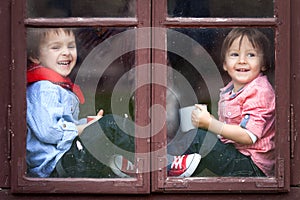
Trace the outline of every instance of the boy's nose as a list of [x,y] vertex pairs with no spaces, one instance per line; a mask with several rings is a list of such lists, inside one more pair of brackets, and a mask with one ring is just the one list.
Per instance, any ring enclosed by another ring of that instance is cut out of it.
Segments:
[[70,54],[70,50],[68,48],[64,48],[62,52],[63,55],[69,55]]
[[246,59],[244,55],[240,55],[239,58],[239,63],[246,63]]

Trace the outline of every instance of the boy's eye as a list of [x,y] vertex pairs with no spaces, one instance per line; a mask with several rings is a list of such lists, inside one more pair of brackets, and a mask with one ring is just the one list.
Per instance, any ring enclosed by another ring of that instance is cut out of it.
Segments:
[[236,57],[240,55],[237,53],[230,53],[229,55],[232,57]]
[[51,49],[55,50],[60,49],[60,46],[54,46],[50,47]]
[[255,53],[248,53],[247,56],[250,57],[255,57],[256,56]]
[[72,49],[76,48],[76,45],[69,45],[68,48]]

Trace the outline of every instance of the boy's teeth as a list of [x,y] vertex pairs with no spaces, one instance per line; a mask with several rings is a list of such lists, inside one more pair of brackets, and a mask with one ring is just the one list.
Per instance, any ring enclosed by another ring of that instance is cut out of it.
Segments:
[[66,65],[70,63],[68,62],[59,62],[58,64],[62,65]]

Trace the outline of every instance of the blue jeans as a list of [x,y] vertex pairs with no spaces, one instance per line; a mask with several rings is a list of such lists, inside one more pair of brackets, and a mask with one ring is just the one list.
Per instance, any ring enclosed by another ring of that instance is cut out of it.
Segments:
[[199,165],[194,174],[199,174],[205,169],[209,170],[218,176],[225,176],[248,177],[260,177],[265,175],[255,164],[249,156],[245,156],[236,149],[233,144],[225,144],[220,141],[216,136],[216,135],[205,130],[199,129],[195,129],[185,133],[178,133],[174,139],[168,144],[168,153],[173,155],[177,155],[195,153],[199,153],[202,157]]

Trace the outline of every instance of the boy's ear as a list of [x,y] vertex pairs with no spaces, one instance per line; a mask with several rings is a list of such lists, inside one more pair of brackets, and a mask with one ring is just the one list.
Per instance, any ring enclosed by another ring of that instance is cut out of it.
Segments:
[[224,71],[227,71],[227,69],[224,61],[223,66]]
[[34,58],[30,56],[29,59],[32,63],[36,64],[40,64],[40,62],[38,58]]
[[266,71],[268,69],[264,66],[262,66],[261,69],[262,72]]

